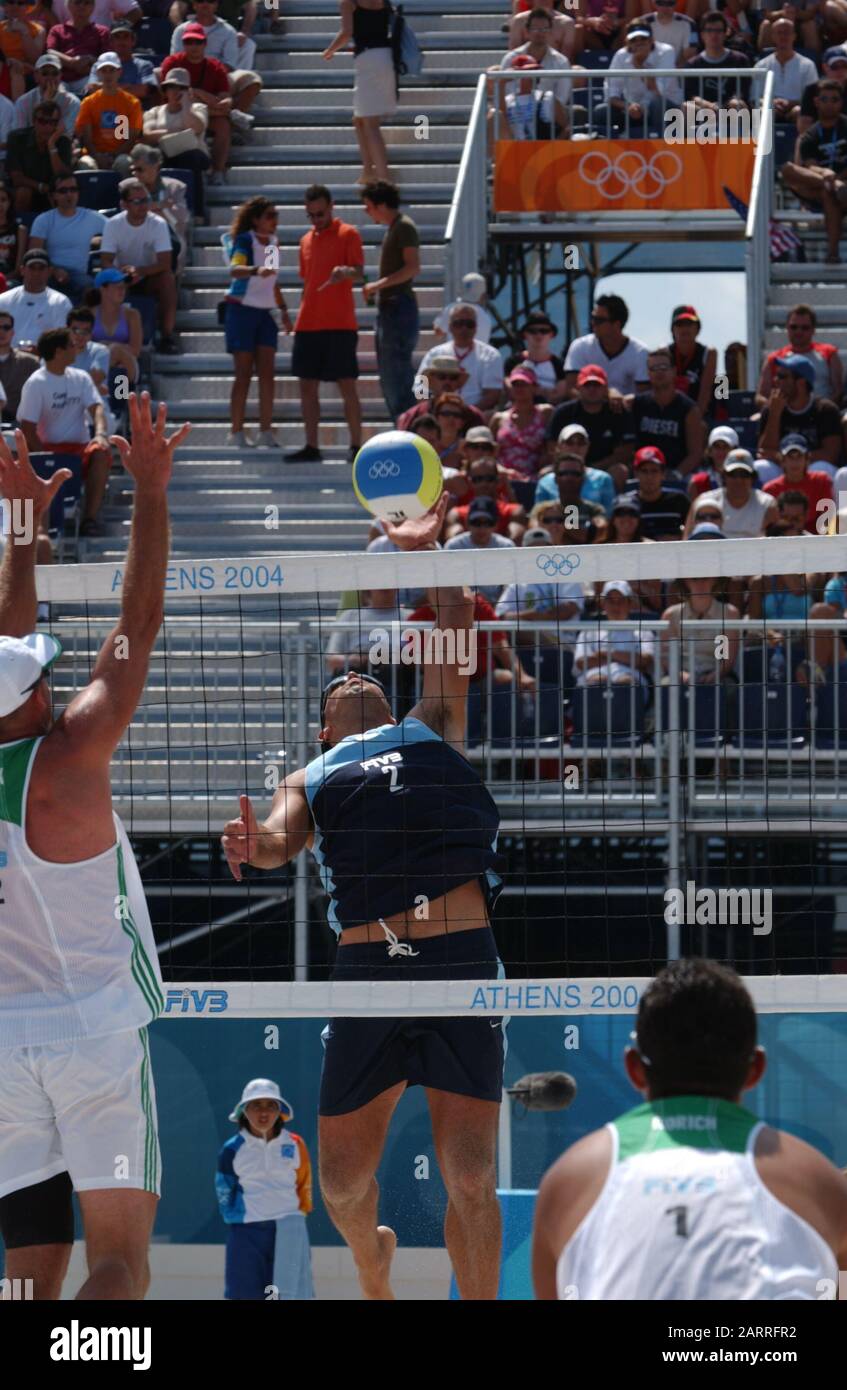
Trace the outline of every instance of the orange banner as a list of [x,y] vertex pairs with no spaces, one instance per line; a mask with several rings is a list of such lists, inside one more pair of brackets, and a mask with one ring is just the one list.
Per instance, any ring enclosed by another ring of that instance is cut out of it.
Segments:
[[748,202],[756,148],[755,144],[673,144],[660,140],[521,141],[497,141],[495,151],[494,207],[496,212],[557,211],[726,209],[728,205],[722,189],[725,184],[741,199]]

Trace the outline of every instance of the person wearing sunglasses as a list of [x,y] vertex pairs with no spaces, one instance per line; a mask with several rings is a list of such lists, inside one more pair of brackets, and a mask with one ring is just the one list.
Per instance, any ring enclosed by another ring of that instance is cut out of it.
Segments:
[[468,303],[474,306],[477,319],[475,336],[478,341],[488,344],[495,322],[485,306],[487,299],[487,281],[481,273],[470,272],[461,278],[459,285],[459,298],[444,307],[437,315],[433,323],[433,330],[437,339],[443,340],[449,336],[449,316],[453,309],[461,304]]
[[[472,304],[459,304],[451,310],[448,326],[451,342],[448,346],[456,360],[468,375],[468,379],[460,389],[459,393],[466,405],[475,406],[486,418],[497,405],[502,394],[504,377],[503,362],[498,350],[476,339],[477,314]],[[436,346],[426,353],[420,364],[419,373],[424,373],[434,357],[443,355],[444,349]]]
[[587,365],[600,366],[605,372],[610,398],[614,395],[619,399],[645,389],[649,384],[647,366],[648,349],[643,342],[626,336],[623,331],[628,321],[629,311],[625,301],[618,295],[601,295],[596,299],[591,315],[591,332],[572,341],[568,349],[564,364],[568,400],[576,397],[578,372]]
[[104,269],[119,269],[127,278],[129,291],[141,295],[151,295],[156,301],[160,335],[158,349],[161,353],[173,355],[179,351],[174,334],[177,308],[177,285],[172,269],[172,248],[169,228],[164,219],[150,211],[151,197],[145,184],[135,177],[121,180],[118,189],[122,207],[121,213],[107,220],[101,243],[101,264]]
[[705,434],[702,414],[691,396],[677,389],[674,361],[671,349],[661,348],[649,353],[648,360],[649,390],[635,395],[630,405],[636,443],[639,448],[650,446],[660,448],[666,459],[667,467],[685,479],[699,463],[702,457]]
[[693,110],[745,109],[750,99],[750,82],[744,79],[723,76],[723,70],[750,67],[749,59],[739,52],[730,50],[726,45],[730,30],[728,22],[723,13],[715,9],[702,16],[699,28],[703,49],[685,63],[686,73],[691,72],[693,76],[685,78],[684,85],[685,104]]
[[682,67],[697,53],[697,33],[692,19],[686,14],[680,13],[675,0],[653,0],[655,8],[652,12],[641,16],[641,22],[651,31],[654,41],[670,46],[674,52],[674,67]]
[[15,425],[23,385],[26,381],[40,365],[37,357],[32,353],[23,351],[13,345],[15,326],[14,316],[7,311],[0,311],[0,390],[3,394],[2,414],[3,424]]
[[[415,393],[419,398],[416,404],[398,417],[397,426],[399,430],[413,430],[416,422],[421,415],[433,412],[438,397],[444,393],[457,395],[468,379],[468,374],[452,354],[452,350],[445,347],[441,352],[431,357],[428,366],[418,372],[415,385]],[[468,406],[462,402],[466,418],[472,424],[481,425],[485,423],[483,415],[476,407]]]
[[824,80],[818,83],[818,90],[814,101],[818,119],[800,138],[798,147],[799,161],[784,164],[780,172],[784,184],[800,198],[823,211],[827,243],[827,264],[840,263],[840,242],[842,225],[847,205],[847,119],[844,113],[844,94],[841,86],[836,80]]
[[491,429],[497,442],[499,462],[518,483],[529,486],[530,500],[534,493],[534,483],[546,458],[546,432],[553,408],[547,403],[538,404],[535,400],[536,382],[534,371],[527,365],[517,367],[509,376],[507,383],[510,399],[510,407],[491,416]]
[[30,230],[29,249],[44,249],[51,260],[50,280],[53,287],[59,289],[77,303],[93,281],[88,269],[92,238],[101,236],[107,219],[99,211],[80,207],[78,183],[74,175],[57,179],[51,193],[52,210],[36,217]]
[[47,51],[35,62],[33,74],[35,85],[14,102],[15,128],[21,130],[33,126],[34,108],[43,101],[54,101],[59,105],[62,116],[64,133],[72,140],[76,116],[81,104],[80,99],[68,90],[61,80],[62,69],[60,57],[52,51]]
[[446,535],[448,539],[461,534],[469,527],[469,513],[474,501],[480,498],[490,499],[496,507],[495,534],[507,537],[519,544],[526,525],[526,515],[523,507],[515,501],[508,483],[498,467],[497,448],[490,428],[483,426],[469,430],[463,448],[465,454],[466,474],[471,490],[470,500],[464,505],[455,508],[448,514]]
[[68,313],[72,306],[67,296],[48,287],[50,260],[43,250],[26,251],[22,259],[23,284],[0,294],[0,309],[13,319],[14,325],[12,345],[29,351],[33,350],[40,334],[48,329],[64,327]]
[[[785,327],[787,342],[783,347],[771,351],[765,359],[756,394],[756,405],[760,408],[766,407],[774,385],[773,370],[778,360],[795,353],[808,359],[815,370],[814,390],[816,395],[840,403],[843,390],[843,371],[838,348],[834,343],[817,340],[816,335],[818,324],[816,312],[811,305],[801,303],[794,306],[787,312]],[[843,52],[845,72],[847,75],[847,52]]]
[[[776,501],[759,488],[755,465],[751,453],[741,448],[729,451],[723,467],[722,485],[715,490],[702,493],[693,503],[686,523],[685,538],[689,535],[694,525],[706,520],[714,521],[728,538],[752,538],[764,535],[768,527],[777,520]],[[716,517],[711,514],[715,510],[720,514]]]
[[[248,796],[241,796],[239,814],[225,825],[222,846],[234,878],[241,880],[243,864],[275,870],[312,846],[330,902],[329,920],[339,938],[333,980],[494,979],[500,966],[489,917],[499,886],[494,852],[500,817],[495,802],[463,754],[470,664],[452,660],[423,665],[422,695],[409,714],[398,724],[381,686],[353,672],[325,689],[321,703],[320,756],[286,777],[265,820],[258,821]],[[390,1267],[397,1236],[378,1222],[377,1171],[394,1109],[408,1085],[424,1086],[433,1124],[435,1149],[450,1204],[444,1235],[462,1298],[493,1300],[498,1292],[501,1237],[495,1186],[497,1129],[502,1093],[504,1049],[500,1019],[334,1018],[324,1033],[325,1047],[319,1106],[320,1184],[329,1215],[351,1249],[365,1299],[391,1299]],[[467,589],[435,587],[429,597],[439,632],[450,635],[450,647],[457,655],[469,646],[473,625],[473,596]],[[405,550],[432,549],[444,523],[445,498],[421,519],[387,526],[389,538]]]
[[10,132],[7,142],[6,165],[7,175],[13,187],[16,213],[23,215],[45,211],[50,207],[50,189],[57,178],[70,176],[72,172],[73,154],[71,142],[64,133],[61,112],[57,102],[41,102],[34,110],[32,128]]
[[506,360],[505,372],[508,377],[517,367],[527,367],[532,371],[535,381],[535,400],[537,404],[546,403],[556,405],[564,399],[566,390],[563,358],[550,350],[557,333],[557,328],[544,312],[530,314],[521,329],[524,347],[510,355]]
[[[551,446],[575,436],[577,429],[583,433],[588,443],[585,459],[590,475],[595,471],[608,473],[617,489],[622,487],[629,477],[629,462],[632,456],[634,435],[631,416],[619,399],[614,407],[610,402],[607,373],[600,365],[587,365],[577,373],[575,397],[558,406],[548,423],[547,436]],[[571,430],[571,435],[565,437],[565,430]]]
[[694,499],[721,486],[723,465],[730,450],[739,448],[739,439],[735,430],[729,426],[716,426],[709,434],[706,448],[700,469],[690,475],[688,482],[688,496]]

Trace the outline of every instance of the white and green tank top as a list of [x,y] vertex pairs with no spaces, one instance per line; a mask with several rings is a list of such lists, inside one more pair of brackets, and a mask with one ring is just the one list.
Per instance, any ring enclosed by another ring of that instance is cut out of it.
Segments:
[[137,1029],[159,1016],[163,1006],[162,982],[150,918],[138,868],[123,825],[114,812],[116,842],[108,851],[77,863],[49,863],[33,853],[25,840],[26,800],[34,760],[42,740],[37,738],[0,745],[0,1048],[43,1045]]
[[612,1158],[606,1182],[595,1203],[560,1254],[557,1264],[557,1290],[559,1299],[620,1300],[814,1300],[821,1297],[820,1280],[837,1280],[837,1258],[818,1232],[771,1193],[758,1174],[753,1153],[763,1124],[739,1105],[707,1097],[681,1096],[640,1105],[607,1126],[612,1138]]

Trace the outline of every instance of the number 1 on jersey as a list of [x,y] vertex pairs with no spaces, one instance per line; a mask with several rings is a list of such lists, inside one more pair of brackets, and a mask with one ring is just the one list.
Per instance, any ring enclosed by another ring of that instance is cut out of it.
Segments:
[[676,1220],[676,1226],[675,1235],[686,1239],[688,1235],[687,1220],[688,1207],[684,1205],[680,1205],[666,1210],[665,1214],[675,1216]]

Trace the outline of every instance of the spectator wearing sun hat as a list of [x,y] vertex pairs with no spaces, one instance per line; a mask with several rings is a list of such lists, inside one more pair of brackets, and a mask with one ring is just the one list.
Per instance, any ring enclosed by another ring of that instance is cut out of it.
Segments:
[[[122,62],[114,51],[108,51],[99,56],[92,71],[100,84],[97,90],[84,98],[76,119],[75,132],[95,167],[101,169],[113,169],[121,175],[129,174],[131,148],[140,138],[143,126],[143,114],[140,101],[122,90],[120,84]],[[80,167],[87,166],[80,160]]]
[[286,1127],[293,1118],[293,1109],[273,1080],[258,1078],[248,1082],[228,1119],[239,1125],[239,1133],[225,1143],[218,1154],[215,1187],[220,1213],[226,1225],[225,1299],[238,1301],[307,1300],[315,1298],[306,1218],[313,1209],[311,1160],[303,1138]]
[[475,406],[486,416],[497,404],[503,388],[503,362],[496,349],[476,339],[477,312],[475,306],[462,302],[452,308],[447,322],[451,341],[444,345],[432,348],[425,354],[418,368],[419,374],[425,372],[434,356],[443,355],[445,348],[457,359],[469,376],[459,393],[467,405]]
[[544,312],[536,312],[529,315],[520,330],[525,347],[509,355],[504,368],[508,376],[517,366],[528,366],[533,372],[536,382],[535,398],[537,403],[544,402],[556,405],[565,397],[565,378],[563,357],[549,351],[557,333],[556,326]]
[[761,413],[758,452],[762,458],[779,461],[780,441],[786,435],[802,435],[814,461],[823,461],[832,471],[837,466],[842,447],[841,419],[838,408],[832,401],[814,395],[815,368],[809,360],[799,354],[791,354],[777,360],[772,368],[774,385],[768,404]]
[[558,406],[548,424],[548,440],[554,443],[561,438],[562,430],[576,423],[584,429],[589,441],[586,462],[588,466],[609,471],[617,484],[622,486],[628,475],[627,464],[633,453],[634,426],[629,412],[622,409],[613,409],[609,402],[608,378],[603,366],[590,364],[581,368],[576,377],[576,398]]
[[[468,379],[467,373],[449,349],[445,348],[429,356],[428,367],[419,370],[416,391],[422,397],[417,403],[399,416],[395,427],[402,432],[412,430],[419,417],[432,413],[435,400],[444,392],[458,393]],[[467,410],[474,424],[484,425],[484,416],[476,407],[466,406]],[[425,383],[425,392],[421,383]]]
[[528,365],[518,365],[510,374],[506,383],[511,403],[505,410],[496,412],[491,416],[490,427],[497,443],[498,461],[517,480],[527,482],[537,478],[545,458],[547,425],[553,412],[551,405],[534,403],[536,380],[533,369]]
[[162,88],[170,73],[176,69],[187,72],[190,86],[196,101],[205,105],[208,115],[208,127],[212,145],[212,172],[209,182],[215,186],[223,183],[231,149],[233,103],[227,69],[220,61],[206,55],[206,31],[200,23],[190,22],[182,31],[183,51],[170,53],[156,73]]
[[484,276],[476,272],[470,272],[462,277],[459,287],[459,298],[446,305],[435,318],[433,327],[437,337],[446,338],[449,330],[449,316],[453,308],[464,303],[473,305],[477,314],[476,339],[486,344],[490,343],[490,337],[494,322],[491,315],[484,306],[487,298],[487,284]]

